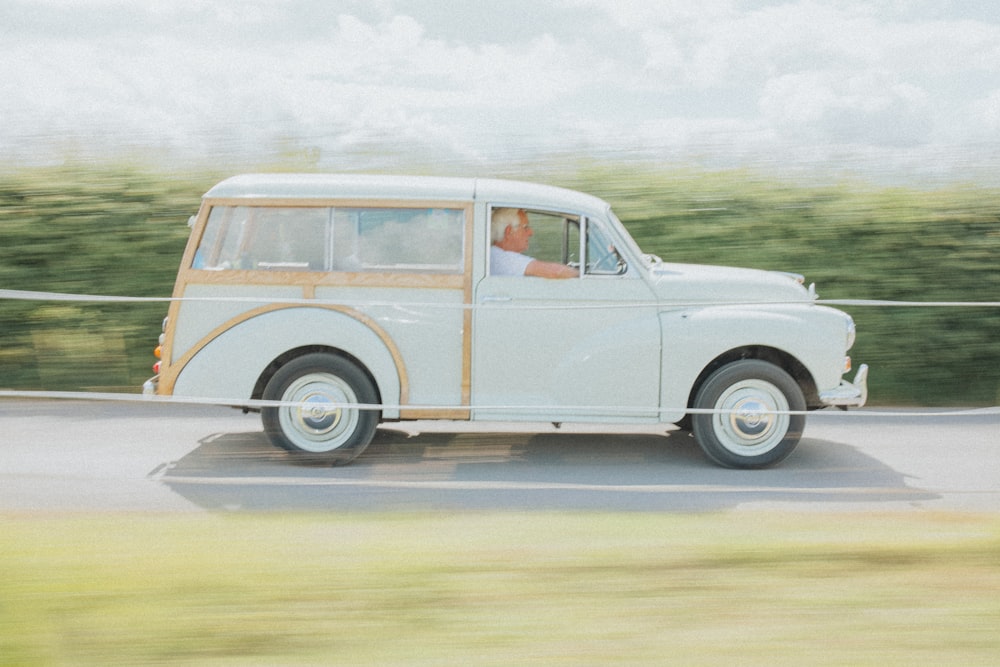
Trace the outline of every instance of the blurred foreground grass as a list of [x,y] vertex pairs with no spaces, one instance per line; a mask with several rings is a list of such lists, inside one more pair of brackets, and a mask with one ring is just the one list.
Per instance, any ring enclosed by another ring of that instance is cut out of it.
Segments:
[[644,514],[404,514],[216,516],[200,515],[40,517],[36,515],[0,516],[0,663],[70,665],[145,664],[235,665],[258,664],[660,664],[821,665],[825,664],[994,665],[1000,655],[1000,519],[994,516],[917,514],[841,515],[734,514],[695,516]]

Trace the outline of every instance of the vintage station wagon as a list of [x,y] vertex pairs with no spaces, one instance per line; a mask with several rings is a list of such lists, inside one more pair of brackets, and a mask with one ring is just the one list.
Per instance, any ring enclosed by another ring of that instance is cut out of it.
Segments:
[[[862,365],[852,382],[845,379],[856,329],[848,314],[815,303],[815,291],[794,274],[665,262],[641,251],[604,200],[561,188],[490,179],[303,174],[241,175],[221,182],[206,193],[183,256],[161,342],[158,374],[143,387],[146,394],[202,398],[259,412],[271,441],[303,458],[338,464],[350,461],[366,448],[380,422],[425,419],[484,421],[678,424],[691,430],[708,458],[723,466],[751,468],[775,464],[799,443],[807,410],[865,404],[867,367]],[[531,240],[527,255],[573,268],[570,280],[496,274],[491,257],[491,218],[501,208],[516,210]]]

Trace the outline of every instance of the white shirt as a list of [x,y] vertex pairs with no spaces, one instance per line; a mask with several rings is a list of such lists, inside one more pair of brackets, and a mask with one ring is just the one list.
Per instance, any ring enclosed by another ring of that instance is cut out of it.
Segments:
[[523,254],[501,249],[495,245],[491,245],[490,250],[490,275],[506,275],[523,276],[527,267],[534,259]]

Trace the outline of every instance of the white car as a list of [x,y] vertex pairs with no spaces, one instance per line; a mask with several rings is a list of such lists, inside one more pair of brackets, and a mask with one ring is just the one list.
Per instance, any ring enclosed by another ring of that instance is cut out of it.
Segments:
[[[724,467],[765,467],[784,459],[799,442],[807,410],[865,404],[867,367],[862,364],[852,382],[845,379],[856,329],[848,314],[815,303],[815,291],[794,274],[664,262],[640,250],[604,200],[557,187],[490,179],[307,174],[239,175],[219,183],[204,195],[179,271],[161,342],[157,375],[144,385],[145,394],[209,399],[259,412],[272,442],[305,458],[341,464],[363,452],[381,421],[432,419],[479,421],[677,424],[691,429],[708,458]],[[574,268],[570,279],[491,274],[491,216],[498,207],[522,210],[533,234],[527,255]]]

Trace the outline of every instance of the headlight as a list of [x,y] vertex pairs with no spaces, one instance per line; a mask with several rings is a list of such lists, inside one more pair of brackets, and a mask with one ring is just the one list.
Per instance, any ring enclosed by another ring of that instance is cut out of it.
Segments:
[[847,324],[846,348],[847,350],[851,349],[855,341],[856,337],[856,326],[854,320],[849,316],[847,316],[846,326]]

